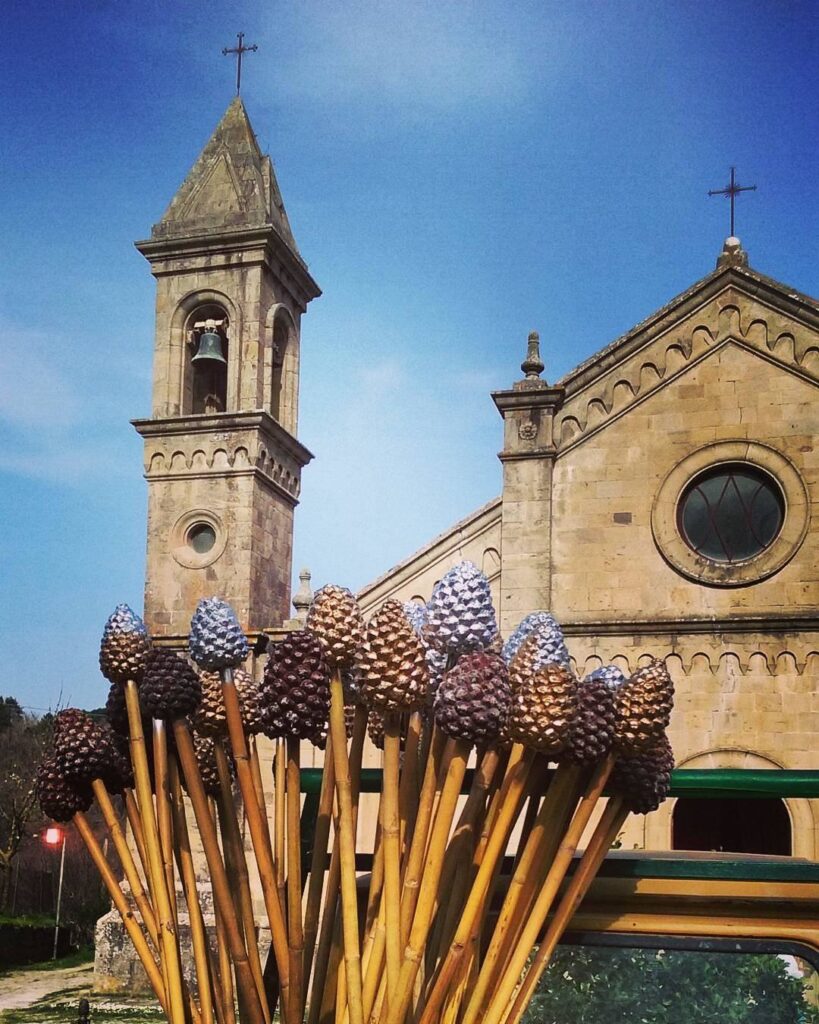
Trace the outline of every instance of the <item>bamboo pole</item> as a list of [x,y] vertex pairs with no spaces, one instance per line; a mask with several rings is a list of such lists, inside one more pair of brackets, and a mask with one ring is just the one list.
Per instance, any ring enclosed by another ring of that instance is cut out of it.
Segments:
[[148,865],[148,859],[143,830],[137,802],[133,789],[124,790],[123,800],[127,818],[138,854],[144,883],[150,899],[150,879]]
[[306,998],[317,940],[322,891],[329,862],[328,845],[332,820],[333,802],[335,790],[335,776],[332,752],[332,739],[328,734],[324,755],[324,763],[308,881],[304,925],[303,991]]
[[345,968],[347,983],[350,1024],[363,1024],[362,989],[356,883],[355,850],[355,839],[350,772],[344,716],[343,690],[339,669],[334,669],[331,679],[330,731],[333,739],[332,747],[335,769],[339,825],[337,837],[340,853],[340,877],[342,924]]
[[178,916],[176,904],[176,890],[174,868],[172,816],[169,796],[168,751],[166,723],[160,719],[153,719],[154,792],[162,863],[170,905],[175,927],[178,927]]
[[249,757],[257,799],[262,812],[263,823],[269,844],[271,841],[271,834],[270,825],[266,811],[266,801],[256,734],[251,734],[247,737]]
[[486,895],[496,868],[507,845],[509,834],[517,817],[521,801],[525,794],[528,775],[533,759],[533,752],[515,743],[511,751],[504,780],[498,792],[496,816],[487,838],[486,846],[455,936],[431,989],[430,995],[420,1019],[420,1024],[435,1024],[451,980],[465,953],[475,924],[484,907]]
[[388,999],[387,1024],[402,1024],[412,998],[414,986],[430,927],[439,884],[448,837],[457,804],[470,750],[470,744],[461,740],[451,740],[446,745],[452,752],[449,758],[449,766],[441,793],[438,811],[431,829],[421,884],[421,893],[418,900],[408,942],[405,948],[397,990],[393,997]]
[[[236,1024],[234,975],[226,928],[219,909],[219,904],[214,895],[213,903],[217,944],[218,969],[215,973],[215,978],[221,987],[224,995],[225,1024]],[[216,812],[215,803],[211,797],[208,802],[208,811],[215,828]]]
[[242,722],[240,706],[231,668],[223,668],[221,672],[223,693],[228,731],[236,768],[236,772],[259,874],[279,976],[283,1019],[290,1024],[298,1024],[299,1007],[293,1004],[290,997],[289,958],[287,931],[276,885],[276,875],[272,852],[262,819],[262,812],[257,799]]
[[300,778],[300,740],[291,736],[286,739],[287,761],[286,779],[287,791],[286,797],[287,809],[287,885],[288,907],[288,942],[290,957],[291,998],[300,1019],[303,1012],[303,979],[304,935],[302,919],[302,883],[300,813],[301,809]]
[[274,821],[276,884],[283,913],[286,912],[287,903],[286,894],[286,751],[286,741],[280,737],[276,742],[276,746],[274,758]]
[[548,788],[528,838],[517,860],[495,928],[463,1018],[463,1024],[478,1021],[485,1008],[485,998],[496,978],[497,972],[502,969],[525,921],[531,902],[554,856],[556,848],[580,797],[587,773],[578,766],[563,762],[558,768]]
[[400,910],[401,888],[401,844],[399,807],[400,735],[400,719],[397,713],[391,712],[384,715],[384,765],[382,777],[381,824],[384,864],[384,875],[383,898],[385,905],[387,986],[387,1002],[392,999],[396,990],[401,964],[401,923]]
[[77,812],[73,817],[73,821],[86,847],[121,918],[150,983],[164,1012],[168,1015],[168,1003],[161,972],[149,948],[145,936],[136,920],[126,899],[83,812]]
[[143,827],[151,881],[151,893],[156,907],[162,951],[161,961],[168,978],[167,1005],[170,1024],[185,1024],[185,1006],[182,988],[181,966],[177,938],[169,894],[166,885],[151,789],[151,784],[137,688],[133,679],[125,682],[125,694],[129,725],[131,756],[138,802]]
[[159,932],[155,914],[144,888],[131,852],[121,826],[119,817],[104,783],[101,779],[92,780],[92,790],[99,806],[119,859],[132,894],[154,948],[159,952]]
[[226,947],[229,951],[235,970],[237,987],[241,992],[247,1008],[249,1020],[242,1024],[265,1024],[265,1020],[231,895],[230,885],[219,848],[216,828],[199,772],[192,740],[186,724],[180,719],[174,722],[174,731],[180,763],[197,823],[210,874],[215,904],[218,908],[225,936]]
[[223,848],[233,882],[234,902],[244,936],[244,943],[265,1020],[269,1024],[270,1016],[258,946],[258,931],[254,914],[249,875],[243,843],[236,815],[229,764],[221,739],[214,742],[214,751],[219,783],[219,791],[216,802],[221,828]]
[[628,810],[621,798],[610,799],[551,921],[528,972],[505,1019],[506,1024],[518,1024],[569,922],[580,905],[628,815]]
[[413,711],[409,716],[400,777],[399,804],[402,854],[408,847],[411,841],[418,809],[419,787],[419,760],[421,735],[423,723],[420,711]]
[[548,914],[555,896],[575,853],[580,840],[611,772],[614,762],[614,756],[609,754],[595,769],[567,831],[563,837],[513,953],[493,992],[493,997],[483,1020],[484,1024],[500,1024],[506,1008]]
[[[183,796],[176,763],[172,760],[170,764],[170,787],[176,855],[189,915],[193,956],[201,1014],[202,1024],[214,1024],[214,1001],[220,1003],[223,999],[216,980],[211,974],[208,943],[199,898],[187,824]],[[219,1017],[224,1021],[224,1011],[220,1007]]]

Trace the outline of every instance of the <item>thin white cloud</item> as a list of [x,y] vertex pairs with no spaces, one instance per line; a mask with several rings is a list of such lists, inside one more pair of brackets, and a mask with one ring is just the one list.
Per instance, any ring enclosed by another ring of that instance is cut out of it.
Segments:
[[23,331],[6,322],[0,321],[2,340],[0,347],[0,420],[13,427],[38,428],[46,423],[51,430],[61,430],[75,425],[81,417],[82,403],[67,375],[60,369],[55,355],[69,340],[50,336],[41,332]]

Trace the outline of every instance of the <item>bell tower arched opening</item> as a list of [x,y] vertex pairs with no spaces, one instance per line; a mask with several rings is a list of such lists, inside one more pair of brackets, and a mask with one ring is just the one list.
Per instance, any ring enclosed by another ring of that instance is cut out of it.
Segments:
[[285,364],[290,338],[290,326],[285,316],[280,314],[275,317],[273,326],[272,347],[272,364],[270,413],[278,422],[282,422],[283,417],[284,399],[283,386],[284,388]]
[[186,323],[187,351],[183,408],[186,414],[213,414],[227,411],[229,338],[230,334],[229,318],[224,308],[214,302],[197,307],[189,316]]

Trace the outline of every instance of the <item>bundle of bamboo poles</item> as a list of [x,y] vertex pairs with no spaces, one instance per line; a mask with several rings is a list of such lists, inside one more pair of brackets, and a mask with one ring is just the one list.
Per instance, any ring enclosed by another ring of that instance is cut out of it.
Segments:
[[[170,1024],[270,1024],[276,1014],[286,1024],[478,1024],[517,1024],[567,926],[630,811],[646,814],[666,796],[673,759],[665,734],[674,691],[661,661],[642,666],[628,680],[612,665],[577,680],[559,626],[547,612],[529,615],[502,645],[486,578],[470,563],[460,563],[438,583],[427,607],[387,601],[366,624],[351,592],[332,585],[317,592],[305,629],[271,646],[262,679],[254,680],[241,668],[250,650],[231,606],[216,598],[201,601],[191,623],[190,660],[152,644],[140,618],[120,605],[105,625],[100,665],[112,685],[106,726],[73,709],[58,714],[53,749],[41,767],[37,789],[44,812],[60,821],[73,820],[102,876]],[[371,872],[362,875],[355,864],[362,757],[368,718],[383,739],[383,778]],[[313,848],[302,856],[299,744],[306,738],[326,748]],[[96,799],[128,885],[119,885],[85,816]],[[272,806],[268,806],[255,736],[262,731],[277,741]],[[180,942],[180,918],[189,921],[192,968],[187,969]],[[209,934],[202,908],[204,885],[211,890],[216,924]],[[208,869],[196,872],[190,828],[195,827]],[[252,894],[252,879],[259,880],[265,915],[257,921]],[[133,839],[129,843],[111,796],[121,797]],[[264,963],[257,938],[263,924],[270,930],[270,950]]]

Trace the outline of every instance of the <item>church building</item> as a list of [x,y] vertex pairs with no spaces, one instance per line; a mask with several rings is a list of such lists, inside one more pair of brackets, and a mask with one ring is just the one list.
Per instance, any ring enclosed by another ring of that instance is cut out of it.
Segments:
[[[665,657],[678,689],[670,733],[679,766],[708,768],[815,768],[819,717],[819,532],[811,515],[819,501],[819,302],[752,269],[738,239],[728,238],[713,271],[560,380],[547,383],[536,334],[530,336],[520,380],[491,395],[502,421],[503,492],[368,586],[359,595],[368,615],[386,598],[427,600],[436,581],[458,560],[471,558],[490,578],[504,635],[530,611],[549,609],[563,626],[578,675],[612,662],[628,673],[648,657]],[[157,281],[152,416],[133,422],[145,443],[144,465],[149,497],[145,618],[158,642],[181,647],[198,598],[218,593],[231,602],[258,649],[289,620],[293,517],[309,452],[297,438],[301,317],[320,291],[298,251],[269,156],[262,155],[240,97],[236,97],[149,239],[137,244]],[[658,813],[631,821],[622,840],[627,847],[726,849],[819,856],[816,800],[757,801],[751,817],[735,801],[669,801]]]

